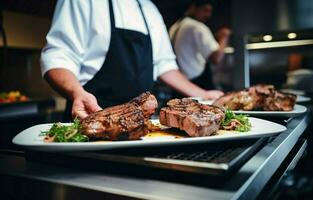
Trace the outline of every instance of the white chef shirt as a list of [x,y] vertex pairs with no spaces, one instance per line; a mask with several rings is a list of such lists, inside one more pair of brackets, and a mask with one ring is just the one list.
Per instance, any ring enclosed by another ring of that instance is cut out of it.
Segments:
[[[111,36],[109,7],[108,0],[58,0],[53,19],[51,28],[46,38],[47,42],[41,53],[41,66],[43,75],[49,70],[56,68],[64,68],[69,70],[75,74],[83,85],[95,75],[102,66],[109,48]],[[148,0],[139,0],[143,10],[148,26],[152,43],[154,72],[154,80],[164,73],[174,69],[178,69],[175,56],[172,49],[168,34],[161,15],[153,3]],[[115,27],[125,29],[137,31],[148,34],[140,9],[136,0],[112,0],[113,8],[115,19]],[[115,59],[122,59],[124,58],[118,57]]]
[[219,48],[219,44],[218,44],[209,28],[205,24],[194,19],[190,17],[185,17],[184,19],[175,23],[170,29],[170,37],[174,45],[175,55],[176,53],[178,63],[182,72],[190,79],[193,79],[201,75],[205,68],[206,62],[210,55]]

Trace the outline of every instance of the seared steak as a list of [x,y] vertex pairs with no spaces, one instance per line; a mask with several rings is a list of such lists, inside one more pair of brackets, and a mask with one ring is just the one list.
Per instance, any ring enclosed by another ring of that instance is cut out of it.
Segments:
[[103,110],[91,114],[82,120],[82,130],[83,134],[87,135],[91,139],[106,139],[110,140],[129,139],[138,139],[143,135],[148,133],[145,123],[149,118],[156,110],[158,105],[156,99],[153,95],[147,92],[133,99],[127,103],[107,108]]
[[235,92],[228,93],[216,100],[213,105],[228,108],[232,110],[258,110],[279,111],[287,111],[292,110],[295,104],[296,96],[291,94],[286,94],[276,91],[273,85],[257,85],[247,89]]
[[253,98],[255,97],[251,95],[250,96],[249,91],[245,90],[243,91],[235,92],[231,92],[226,94],[215,101],[213,105],[220,107],[224,107],[233,110],[241,110],[239,109],[248,110],[252,110],[258,106],[256,105],[261,105],[258,103],[259,99],[260,98]]
[[184,131],[192,137],[207,136],[214,134],[219,128],[221,123],[225,116],[222,109],[215,106],[205,105],[201,104],[194,100],[187,98],[181,99],[174,99],[167,102],[167,107],[162,108],[160,112],[160,123],[167,126],[177,128]]
[[266,99],[264,103],[264,110],[269,111],[292,111],[296,101],[296,95],[286,93],[282,93],[277,91],[275,91],[268,97]]

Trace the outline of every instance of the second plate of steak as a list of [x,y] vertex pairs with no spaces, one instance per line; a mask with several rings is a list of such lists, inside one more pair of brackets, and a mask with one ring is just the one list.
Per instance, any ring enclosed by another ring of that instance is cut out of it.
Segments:
[[227,108],[231,110],[238,110],[251,111],[255,110],[266,111],[289,111],[293,110],[296,100],[296,96],[291,94],[283,93],[279,92],[275,89],[273,85],[265,85],[259,84],[261,85],[256,85],[246,89],[240,91],[228,93],[216,100],[213,104],[217,106]]
[[296,95],[275,91],[267,98],[266,99],[264,103],[264,110],[269,111],[292,111],[294,107],[296,100]]
[[215,134],[219,127],[225,116],[223,110],[215,106],[201,104],[194,100],[187,98],[181,99],[174,99],[167,102],[167,107],[162,108],[160,112],[160,123],[165,126],[177,128],[186,132],[189,136],[194,137],[207,136]]

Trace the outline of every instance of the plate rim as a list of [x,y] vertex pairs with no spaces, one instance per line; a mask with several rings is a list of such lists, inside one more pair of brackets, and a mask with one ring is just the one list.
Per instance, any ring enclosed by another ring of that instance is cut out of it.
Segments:
[[[305,113],[307,111],[307,107],[303,105],[297,104],[296,103],[293,111],[253,111],[235,110],[231,111],[235,113],[236,114],[240,114],[255,115],[269,115],[267,116],[276,115],[284,115],[284,116],[288,115],[293,116]],[[299,109],[300,110],[295,110],[295,107],[298,107]]]
[[311,97],[306,96],[302,95],[297,95],[296,103],[297,102],[298,103],[302,103],[311,101]]
[[[222,135],[202,137],[195,137],[175,139],[175,138],[168,139],[162,140],[151,140],[119,141],[107,141],[93,142],[63,143],[53,143],[35,142],[33,141],[24,143],[22,140],[24,136],[30,129],[34,129],[34,127],[51,125],[54,123],[48,123],[35,125],[24,130],[14,137],[11,141],[16,145],[21,146],[25,148],[37,150],[42,147],[41,151],[87,151],[104,150],[111,149],[128,148],[150,146],[178,145],[180,144],[203,143],[220,142],[224,141],[246,139],[253,138],[257,138],[274,135],[283,132],[287,130],[286,126],[267,120],[257,118],[253,117],[249,117],[256,121],[259,120],[268,123],[274,124],[282,130],[278,131],[274,131],[265,133],[261,133],[245,135],[245,132],[244,135],[237,136],[231,135]],[[36,137],[34,132],[31,136],[31,140],[35,140],[40,137],[39,134]],[[123,142],[127,146],[115,147],[121,145],[122,145]],[[79,150],[77,149],[83,146],[83,149]],[[152,122],[157,120],[151,120]],[[234,134],[238,134],[236,131]],[[60,147],[62,149],[56,149]],[[62,123],[65,124],[70,124],[68,123]]]

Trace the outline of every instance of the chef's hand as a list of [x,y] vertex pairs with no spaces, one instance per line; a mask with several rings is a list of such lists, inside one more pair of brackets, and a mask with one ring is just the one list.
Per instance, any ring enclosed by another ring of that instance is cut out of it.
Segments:
[[72,116],[82,119],[86,117],[90,114],[97,111],[101,110],[102,108],[98,105],[96,97],[90,93],[89,93],[84,90],[80,90],[82,91],[76,92],[73,96]]
[[229,38],[232,32],[231,31],[229,28],[223,27],[224,28],[220,28],[216,33],[216,36],[218,40],[220,40],[224,39]]
[[206,92],[205,90],[204,96],[202,98],[205,100],[214,100],[224,95],[225,94],[221,91],[217,90],[207,90]]

